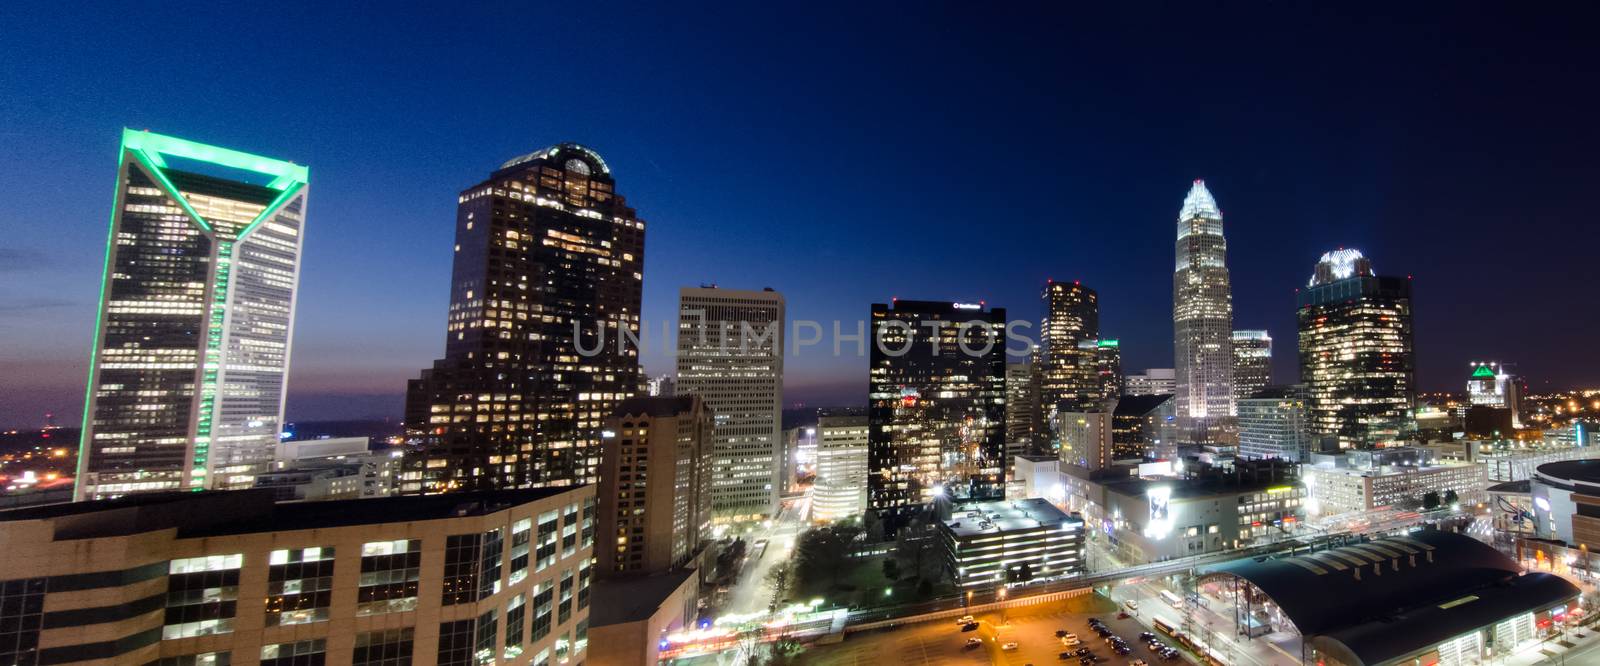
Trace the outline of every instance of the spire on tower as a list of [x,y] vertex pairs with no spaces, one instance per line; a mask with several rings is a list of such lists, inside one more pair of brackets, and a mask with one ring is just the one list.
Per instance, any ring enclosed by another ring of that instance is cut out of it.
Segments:
[[1215,201],[1202,179],[1196,179],[1186,197],[1179,217],[1179,221],[1200,217],[1221,219],[1222,214]]

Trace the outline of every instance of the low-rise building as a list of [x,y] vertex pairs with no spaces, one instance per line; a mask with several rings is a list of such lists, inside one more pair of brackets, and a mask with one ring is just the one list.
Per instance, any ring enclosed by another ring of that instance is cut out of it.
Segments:
[[1208,609],[1234,619],[1232,624],[1248,635],[1271,633],[1293,636],[1299,646],[1296,662],[1343,666],[1441,665],[1511,663],[1510,655],[1563,633],[1565,623],[1578,608],[1579,588],[1555,573],[1525,572],[1518,562],[1472,537],[1432,529],[1286,556],[1246,558],[1200,568],[1196,593]]
[[937,523],[949,569],[960,588],[969,589],[1078,574],[1086,570],[1084,547],[1084,523],[1080,516],[1069,515],[1042,498],[966,503],[955,508],[950,519]]
[[368,437],[343,437],[322,439],[285,441],[281,443],[268,470],[255,478],[255,487],[273,489],[277,501],[317,501],[385,497],[396,494],[402,459],[402,451],[370,451]]
[[1183,478],[1144,478],[1128,475],[1084,475],[1066,471],[1066,507],[1083,515],[1095,539],[1105,539],[1109,550],[1125,563],[1143,563],[1219,551],[1287,537],[1295,524],[1305,518],[1305,490],[1296,477],[1294,465],[1276,460],[1239,460],[1227,468],[1217,467],[1188,470]]
[[1366,511],[1381,507],[1404,509],[1421,509],[1443,505],[1453,500],[1465,504],[1474,504],[1484,501],[1487,482],[1484,465],[1468,463],[1435,464],[1427,450],[1405,447],[1368,451],[1350,451],[1343,454],[1313,454],[1314,464],[1302,466],[1301,474],[1310,496],[1310,513],[1316,517]]
[[1534,517],[1535,535],[1541,538],[1561,541],[1572,547],[1586,547],[1591,551],[1600,550],[1600,460],[1578,460],[1543,464],[1538,467],[1530,488]]
[[502,660],[516,665],[586,661],[595,499],[593,486],[277,504],[267,490],[152,494],[0,512],[0,627],[5,627],[0,662],[11,664],[113,663],[118,664],[386,664],[400,661],[459,666]]

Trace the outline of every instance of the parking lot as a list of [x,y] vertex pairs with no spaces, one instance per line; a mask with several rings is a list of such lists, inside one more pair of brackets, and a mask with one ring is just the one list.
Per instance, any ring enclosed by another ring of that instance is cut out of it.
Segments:
[[[1154,666],[1189,664],[1186,655],[1175,661],[1162,661],[1137,639],[1143,629],[1134,619],[1119,619],[1112,603],[1102,597],[1087,596],[1064,601],[1010,610],[1003,615],[999,612],[976,614],[981,625],[978,631],[964,632],[951,620],[934,621],[897,629],[853,635],[840,644],[814,647],[801,654],[800,663],[844,666],[898,664],[1003,664],[1007,666],[1044,666],[1048,664],[1078,664],[1077,659],[1062,661],[1058,655],[1067,650],[1054,633],[1061,630],[1075,634],[1107,666],[1124,666],[1139,658]],[[1086,624],[1090,617],[1100,617],[1115,634],[1124,638],[1132,651],[1128,656],[1119,656]],[[977,637],[983,640],[982,648],[965,648],[967,639]],[[1001,650],[1003,644],[1017,642],[1016,650]]]

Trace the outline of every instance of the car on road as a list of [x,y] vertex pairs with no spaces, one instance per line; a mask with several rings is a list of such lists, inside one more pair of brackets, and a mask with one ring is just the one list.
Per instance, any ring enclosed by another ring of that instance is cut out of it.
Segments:
[[1132,610],[1137,610],[1139,606],[1137,601],[1133,600],[1127,600],[1124,604],[1127,609]]
[[961,630],[963,632],[969,632],[977,630],[979,627],[979,623],[975,622],[970,622],[962,625]]
[[972,648],[981,647],[983,640],[979,638],[974,637],[967,640],[965,644],[965,648]]
[[974,617],[970,615],[965,615],[955,620],[955,623],[959,625],[963,625],[971,623],[975,621]]
[[1001,648],[1004,651],[1014,651],[1018,649],[1019,645],[1015,642],[1009,642],[1002,645]]

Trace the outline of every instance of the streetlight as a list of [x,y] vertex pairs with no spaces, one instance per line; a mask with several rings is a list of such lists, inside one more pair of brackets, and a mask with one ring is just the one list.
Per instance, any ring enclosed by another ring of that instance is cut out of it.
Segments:
[[1004,602],[1005,602],[1007,594],[1007,588],[1001,587],[998,593],[998,597],[1000,602],[1001,620],[1000,625],[1003,626],[1007,624],[1006,609]]
[[970,615],[970,603],[972,599],[973,595],[973,590],[968,590],[965,595],[964,600],[964,606],[965,614]]

